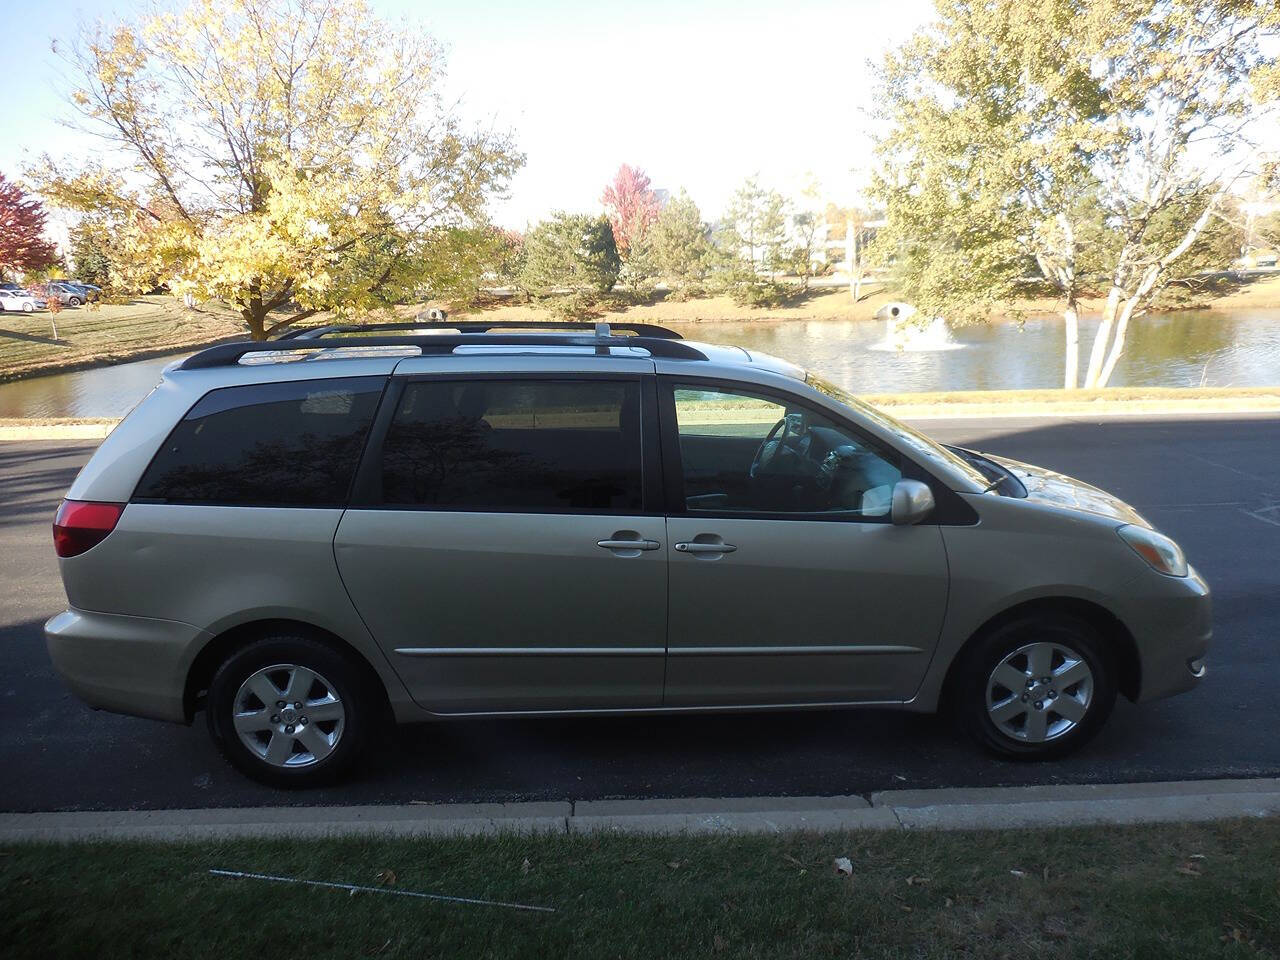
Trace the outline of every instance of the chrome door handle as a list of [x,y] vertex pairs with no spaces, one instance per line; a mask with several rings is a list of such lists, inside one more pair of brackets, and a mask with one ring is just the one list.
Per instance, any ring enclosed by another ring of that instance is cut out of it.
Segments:
[[677,552],[696,554],[729,553],[736,551],[736,545],[725,543],[712,543],[693,541],[687,542],[678,542],[673,546]]
[[660,542],[647,539],[627,540],[603,539],[596,542],[598,547],[614,550],[631,550],[650,551],[659,549]]

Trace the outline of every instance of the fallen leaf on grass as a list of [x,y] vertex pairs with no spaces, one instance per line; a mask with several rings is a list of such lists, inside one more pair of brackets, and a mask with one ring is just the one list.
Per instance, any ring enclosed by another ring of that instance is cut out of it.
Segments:
[[1227,926],[1227,932],[1220,937],[1220,940],[1225,943],[1234,943],[1250,947],[1256,949],[1256,942],[1248,938],[1247,934],[1241,930],[1231,926]]
[[1195,862],[1187,861],[1175,868],[1175,872],[1182,875],[1191,876],[1200,876],[1202,872],[1199,866]]
[[666,864],[670,869],[675,870],[679,869],[683,863],[680,861],[671,861]]
[[377,873],[376,878],[379,884],[386,886],[394,886],[397,881],[397,877],[394,871],[390,869],[383,869]]
[[1018,878],[1024,878],[1028,875],[1025,871],[1018,869],[1011,869],[1010,872],[1011,875]]
[[783,855],[783,858],[790,863],[800,868],[804,869],[804,864],[791,854],[788,853]]
[[907,886],[923,886],[928,884],[932,881],[930,878],[921,876],[907,876],[906,880]]
[[853,872],[853,867],[851,861],[848,857],[837,857],[834,861],[834,867],[837,873],[851,876]]
[[944,900],[944,907],[949,908],[953,906],[954,902],[952,898],[946,897]]
[[531,861],[527,858],[524,858],[521,866],[521,870],[523,874],[527,874],[531,871],[532,867]]

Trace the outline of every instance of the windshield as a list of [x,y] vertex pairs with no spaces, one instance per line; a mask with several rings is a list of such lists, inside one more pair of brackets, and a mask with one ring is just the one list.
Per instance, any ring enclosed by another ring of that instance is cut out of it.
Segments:
[[856,411],[864,418],[870,420],[893,434],[913,451],[930,460],[943,463],[965,475],[981,488],[988,486],[989,479],[969,462],[911,427],[861,400],[846,390],[810,372],[806,372],[805,382],[821,393]]

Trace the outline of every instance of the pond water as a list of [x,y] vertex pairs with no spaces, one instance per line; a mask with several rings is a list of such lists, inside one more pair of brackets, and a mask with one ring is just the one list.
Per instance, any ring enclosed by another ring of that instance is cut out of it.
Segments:
[[[1063,332],[1061,318],[1031,318],[1021,325],[1003,322],[963,327],[941,336],[912,337],[909,350],[887,343],[884,321],[703,322],[671,325],[687,338],[739,345],[777,355],[817,371],[846,388],[859,393],[1059,387],[1062,379]],[[1126,350],[1112,378],[1111,386],[1267,386],[1280,384],[1280,309],[1235,312],[1185,311],[1144,318],[1131,326]],[[156,383],[163,368],[174,358],[162,358],[0,384],[0,417],[112,417],[124,415]],[[1097,323],[1097,317],[1081,319],[1081,361],[1087,357]]]
[[[949,343],[933,338],[912,338],[911,348],[898,350],[886,343],[886,324],[880,321],[821,321],[673,324],[685,338],[737,344],[771,353],[817,371],[846,388],[858,393],[1049,388],[1062,386],[1065,340],[1061,318],[1029,318],[1022,324],[999,322],[952,329]],[[1126,346],[1109,386],[1267,386],[1280,384],[1280,309],[1243,312],[1183,311],[1144,318],[1130,325]],[[1083,370],[1097,329],[1098,317],[1087,317],[1080,324],[1081,364]]]

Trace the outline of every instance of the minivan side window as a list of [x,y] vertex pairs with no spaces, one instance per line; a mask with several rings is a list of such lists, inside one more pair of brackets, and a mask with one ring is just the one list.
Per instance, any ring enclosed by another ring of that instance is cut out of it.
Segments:
[[332,507],[344,505],[386,378],[358,377],[256,384],[213,389],[197,402],[171,433],[144,474],[134,494],[134,500],[189,504]]
[[517,512],[640,511],[642,463],[639,381],[630,380],[468,380],[408,382],[383,444],[382,497],[384,504],[436,509]]
[[677,383],[673,391],[679,442],[685,508],[689,513],[705,512],[774,515],[799,514],[888,522],[894,485],[902,476],[900,459],[895,452],[808,407],[769,396],[731,389]]

